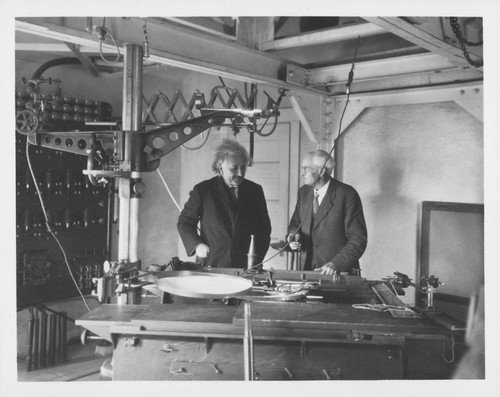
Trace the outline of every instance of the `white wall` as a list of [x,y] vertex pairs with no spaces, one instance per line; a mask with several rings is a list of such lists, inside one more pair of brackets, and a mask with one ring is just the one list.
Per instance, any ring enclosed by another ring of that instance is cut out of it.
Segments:
[[[172,200],[157,171],[150,172],[143,173],[143,181],[146,186],[146,190],[140,202],[138,256],[141,261],[143,269],[152,264],[166,265],[173,256],[177,256],[177,244],[178,234],[175,226],[177,221],[178,209]],[[171,100],[174,96],[176,91],[182,89],[182,81],[174,70],[168,70],[161,72],[144,74],[143,83],[143,92],[145,99],[149,102],[159,90]],[[159,170],[166,182],[168,187],[177,201],[179,197],[179,188],[181,180],[180,167],[181,159],[180,150],[176,149],[165,156],[160,160]],[[160,100],[155,110],[155,116],[161,121],[161,117],[165,117],[165,104]],[[143,112],[148,106],[143,102]]]
[[[464,203],[484,203],[483,188],[483,124],[453,102],[371,108],[364,111],[350,126],[340,144],[338,162],[338,178],[356,188],[362,199],[368,230],[368,247],[361,260],[362,276],[368,279],[379,279],[400,271],[415,280],[420,250],[419,246],[421,207],[422,201],[444,201]],[[445,275],[435,275],[446,283]],[[408,290],[407,295],[413,297],[413,291]]]

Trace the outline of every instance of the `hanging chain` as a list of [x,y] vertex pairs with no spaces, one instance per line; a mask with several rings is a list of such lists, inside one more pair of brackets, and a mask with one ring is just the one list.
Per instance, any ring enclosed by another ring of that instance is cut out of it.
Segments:
[[459,22],[457,17],[449,17],[450,21],[450,25],[455,35],[459,42],[462,51],[465,57],[472,66],[477,67],[483,67],[483,61],[476,62],[472,60],[467,50],[467,46],[479,46],[483,45],[483,41],[477,42],[470,42],[465,39],[462,35]]

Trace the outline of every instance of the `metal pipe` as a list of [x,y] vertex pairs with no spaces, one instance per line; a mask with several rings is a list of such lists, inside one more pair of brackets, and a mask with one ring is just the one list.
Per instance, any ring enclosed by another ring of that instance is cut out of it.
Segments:
[[[138,150],[136,145],[134,145],[134,135],[140,132],[142,120],[142,66],[143,50],[141,46],[130,44],[125,44],[124,61],[123,99],[122,120],[125,141],[123,158],[124,160],[124,167],[130,167],[129,171],[136,171],[140,165],[139,162],[140,154],[135,154],[134,150]],[[137,248],[139,216],[138,203],[134,200],[131,204],[131,182],[129,178],[119,178],[119,185],[120,209],[119,259],[128,262],[137,262]]]
[[[135,263],[139,260],[138,255],[139,226],[139,217],[140,197],[132,197],[130,200],[130,215],[129,238],[130,241],[129,246],[129,259],[131,263]],[[132,178],[136,179],[141,177],[141,173],[137,172],[132,172]]]
[[118,178],[119,188],[119,223],[118,260],[128,262],[129,244],[129,225],[130,221],[129,217],[130,201],[130,180],[125,178]]
[[142,106],[142,69],[143,47],[132,44],[126,44],[124,50],[124,69],[123,92],[123,102],[122,115],[123,129],[126,131],[137,131],[141,130],[142,114],[141,110]]
[[114,181],[108,185],[108,194],[107,211],[106,234],[106,245],[105,260],[109,261],[111,253],[111,242],[112,224],[113,220],[112,216],[113,206],[113,189]]
[[244,363],[245,381],[254,381],[254,369],[253,346],[253,341],[251,323],[251,307],[249,301],[244,301],[244,322],[245,326],[244,335]]

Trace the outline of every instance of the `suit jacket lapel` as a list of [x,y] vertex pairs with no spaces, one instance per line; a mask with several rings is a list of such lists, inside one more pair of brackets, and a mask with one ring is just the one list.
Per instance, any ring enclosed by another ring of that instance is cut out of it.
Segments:
[[326,193],[320,205],[317,213],[314,219],[314,224],[313,228],[316,228],[321,222],[333,207],[334,205],[334,201],[336,194],[336,190],[335,181],[330,177],[330,184]]

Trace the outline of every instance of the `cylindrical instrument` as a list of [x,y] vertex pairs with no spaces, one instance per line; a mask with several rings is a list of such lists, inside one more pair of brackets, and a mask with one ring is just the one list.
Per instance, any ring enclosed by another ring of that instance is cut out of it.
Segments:
[[252,269],[255,265],[256,257],[255,250],[254,235],[251,235],[249,250],[247,256],[247,269]]
[[[124,67],[125,77],[123,82],[124,104],[123,102],[122,120],[124,132],[124,146],[123,161],[131,163],[131,171],[136,171],[136,158],[134,140],[134,135],[138,134],[141,128],[142,118],[141,110],[142,106],[142,72],[143,68],[142,61],[142,47],[136,45],[128,44],[125,47],[124,60]],[[138,257],[137,248],[137,242],[132,240],[138,239],[138,223],[139,211],[138,198],[131,198],[131,180],[126,178],[119,178],[119,192],[120,204],[119,208],[120,218],[120,231],[118,245],[118,259],[121,260],[136,262]],[[141,174],[138,172],[134,172],[134,178],[140,178]]]

